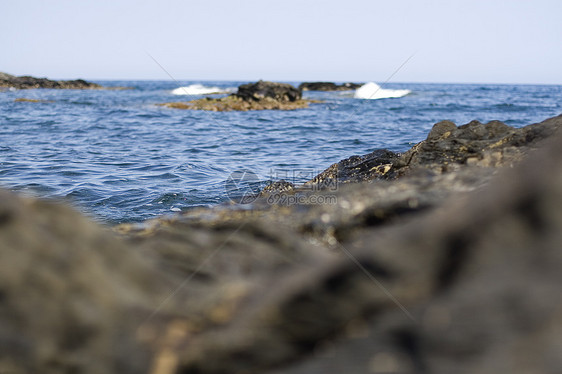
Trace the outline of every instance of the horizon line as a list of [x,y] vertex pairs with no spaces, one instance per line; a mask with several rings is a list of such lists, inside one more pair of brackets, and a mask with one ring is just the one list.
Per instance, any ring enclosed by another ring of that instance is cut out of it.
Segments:
[[[177,78],[176,81],[195,82],[256,82],[260,80],[267,81],[284,83],[285,82],[297,82],[301,83],[308,82],[312,83],[315,82],[338,83],[336,84],[350,83],[365,84],[371,82],[379,84],[384,82],[384,80],[312,80],[278,79],[215,79],[205,78],[201,79],[189,78]],[[394,81],[386,82],[386,84],[447,84],[470,85],[539,85],[562,86],[562,83],[526,82],[495,82],[473,81],[433,81],[413,80],[411,81]],[[81,79],[93,81],[151,81],[158,82],[167,81],[174,82],[169,79],[141,78],[51,78],[58,80],[64,80]]]
[[[335,80],[325,79],[320,80],[316,79],[305,80],[299,79],[263,79],[263,77],[258,79],[238,79],[230,78],[226,79],[216,78],[177,78],[176,81],[197,82],[255,82],[262,80],[277,82],[322,82],[345,83],[356,83],[358,84],[371,82],[380,83],[385,81],[373,79],[369,80],[343,80],[339,79]],[[434,81],[422,80],[412,80],[410,81],[391,81],[385,83],[400,84],[447,84],[470,85],[538,85],[561,86],[562,82],[556,83],[534,82],[528,82],[474,81],[450,81],[438,80]],[[32,76],[36,78],[46,78],[52,80],[74,80],[81,79],[89,81],[173,81],[163,77],[162,79],[156,78],[103,78],[99,77],[93,78],[75,77],[43,76],[35,74],[33,75],[24,74],[20,75],[12,74],[16,76]]]

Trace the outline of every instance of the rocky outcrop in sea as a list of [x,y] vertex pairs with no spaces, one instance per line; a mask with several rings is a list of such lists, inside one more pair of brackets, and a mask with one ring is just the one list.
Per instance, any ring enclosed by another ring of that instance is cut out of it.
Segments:
[[80,79],[76,80],[65,80],[58,81],[45,78],[37,78],[29,76],[15,76],[5,73],[0,73],[0,87],[20,89],[33,89],[37,88],[60,89],[101,89],[103,86]]
[[355,90],[363,85],[362,84],[352,83],[346,83],[338,84],[331,82],[302,82],[298,87],[299,90],[304,91],[344,91]]
[[340,161],[304,185],[289,187],[284,183],[276,183],[249,205],[236,204],[196,209],[181,215],[153,220],[140,225],[122,225],[112,229],[102,227],[62,205],[0,193],[0,372],[85,373],[231,373],[242,372],[279,374],[324,373],[331,371],[387,373],[557,373],[562,365],[562,300],[560,296],[562,223],[562,115],[518,130],[499,122],[456,125],[449,121],[436,124],[426,139],[400,155],[384,149]]
[[302,94],[300,90],[288,84],[282,83],[263,81],[241,85],[238,89],[237,93],[221,98],[206,98],[184,102],[165,103],[160,105],[171,108],[182,109],[216,111],[237,111],[260,110],[291,110],[305,108],[311,103],[318,102],[313,100],[307,100],[302,98]]

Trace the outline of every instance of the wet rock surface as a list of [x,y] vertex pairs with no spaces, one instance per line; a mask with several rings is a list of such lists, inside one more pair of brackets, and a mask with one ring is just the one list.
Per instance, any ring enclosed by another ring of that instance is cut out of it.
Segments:
[[546,121],[521,128],[513,128],[499,121],[492,121],[486,124],[475,121],[457,127],[452,121],[442,121],[434,125],[427,138],[402,154],[397,154],[387,150],[376,150],[369,154],[361,156],[353,156],[334,164],[307,183],[316,185],[342,183],[375,180],[395,180],[404,176],[420,174],[427,177],[461,170],[469,166],[476,166],[492,168],[504,166],[512,166],[526,157],[528,153],[539,148],[540,141],[551,137],[560,125],[559,116]]
[[344,91],[355,90],[363,85],[362,84],[352,83],[348,83],[338,84],[331,82],[302,82],[298,87],[299,90],[304,91]]
[[258,82],[241,85],[238,89],[237,93],[221,98],[206,98],[184,102],[165,103],[161,105],[169,108],[214,111],[238,111],[261,110],[290,110],[307,108],[310,103],[314,103],[319,101],[302,99],[302,95],[300,90],[288,84],[274,82],[260,81]]
[[258,101],[266,98],[270,98],[279,101],[286,101],[293,102],[302,99],[302,95],[300,90],[288,84],[262,81],[260,81],[239,86],[236,96],[245,100],[251,100]]
[[319,185],[320,187],[338,185],[336,184],[359,182],[377,179],[382,179],[384,175],[390,171],[394,165],[398,161],[399,155],[391,151],[384,149],[378,149],[369,154],[361,156],[353,156],[334,164],[305,184]]
[[46,78],[37,78],[29,76],[15,76],[5,73],[0,73],[0,87],[12,87],[16,89],[33,89],[37,88],[60,89],[99,89],[103,88],[102,86],[94,83],[88,82],[82,79],[62,81],[51,80]]
[[[60,206],[0,193],[0,372],[149,373],[318,373],[333,372],[462,373],[557,373],[561,367],[562,305],[559,289],[562,278],[562,135],[556,132],[562,124],[562,115],[518,130],[499,123],[456,125],[444,122],[435,125],[428,138],[402,155],[383,150],[346,159],[302,187],[281,183],[249,206],[236,205],[194,210],[180,216],[159,219],[140,225],[120,225],[111,232]],[[285,204],[269,199],[276,194],[286,196]],[[335,190],[321,183],[331,179],[337,182]],[[384,164],[384,174],[376,169]]]

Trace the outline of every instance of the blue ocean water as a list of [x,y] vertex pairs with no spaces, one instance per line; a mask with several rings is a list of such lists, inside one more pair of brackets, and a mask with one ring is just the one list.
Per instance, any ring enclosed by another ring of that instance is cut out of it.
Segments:
[[[396,83],[384,85],[384,89],[409,89],[411,93],[405,97],[371,100],[355,99],[352,92],[305,92],[305,97],[324,100],[322,104],[313,104],[307,109],[292,111],[212,112],[178,110],[161,107],[154,104],[175,101],[184,101],[199,97],[172,95],[179,83],[167,81],[99,81],[101,85],[135,87],[131,90],[25,90],[0,92],[0,187],[36,196],[66,200],[87,214],[105,223],[134,222],[199,206],[210,206],[226,200],[225,182],[233,171],[244,169],[254,171],[264,184],[271,179],[286,179],[295,182],[305,181],[340,159],[382,148],[402,152],[425,138],[434,123],[448,118],[459,125],[476,119],[482,122],[501,120],[512,126],[523,126],[562,113],[562,86],[545,85],[432,84]],[[185,87],[195,83],[226,89],[248,82],[200,82],[184,81],[179,84]],[[48,100],[52,103],[13,102],[17,98]]]

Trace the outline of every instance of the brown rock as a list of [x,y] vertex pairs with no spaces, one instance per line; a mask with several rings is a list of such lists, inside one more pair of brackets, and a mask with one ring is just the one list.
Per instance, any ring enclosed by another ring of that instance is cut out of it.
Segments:
[[207,98],[189,101],[190,102],[178,102],[158,104],[169,108],[180,109],[215,111],[239,111],[262,110],[291,110],[307,108],[309,104],[317,101],[308,100],[286,101],[278,101],[270,98],[266,98],[259,100],[246,100],[234,95],[231,95],[226,97],[217,99],[211,98]]
[[39,103],[52,103],[55,101],[47,100],[30,99],[26,98],[17,98],[13,101],[16,102],[22,102]]
[[310,103],[317,103],[320,101],[310,100],[304,100],[299,90],[288,84],[264,81],[260,81],[255,83],[241,85],[236,94],[217,99],[209,98],[200,99],[187,102],[179,102],[158,104],[169,108],[182,109],[216,111],[238,111],[261,110],[290,110],[307,108]]

